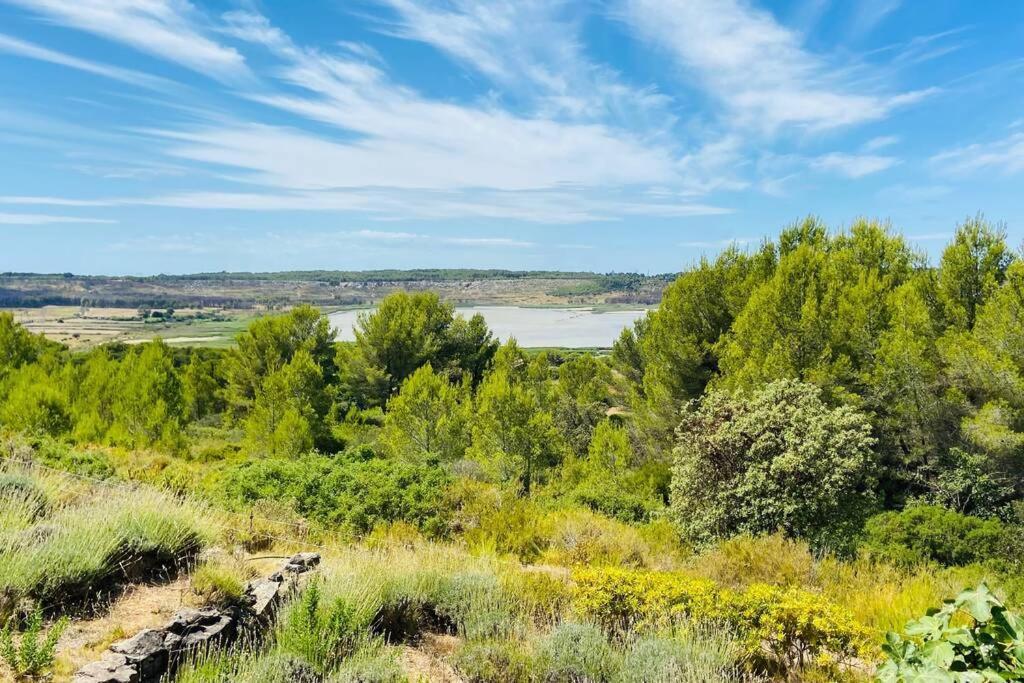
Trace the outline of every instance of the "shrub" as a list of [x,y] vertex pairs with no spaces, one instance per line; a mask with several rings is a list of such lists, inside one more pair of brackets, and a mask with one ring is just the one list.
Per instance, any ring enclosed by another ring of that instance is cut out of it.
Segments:
[[912,565],[927,562],[934,562],[947,566],[960,566],[1000,557],[1008,544],[1011,529],[997,519],[982,519],[935,506],[921,505],[907,508],[898,512],[885,512],[869,519],[865,528],[865,539],[861,547],[872,555],[889,562],[902,565]]
[[797,586],[811,584],[815,571],[815,561],[807,544],[798,540],[789,539],[779,534],[757,537],[743,534],[719,543],[693,558],[691,565],[693,572],[731,588],[741,588],[756,583],[776,584],[786,586]]
[[357,605],[338,596],[331,597],[325,596],[322,579],[314,579],[299,598],[284,612],[282,625],[277,636],[277,641],[283,651],[300,657],[321,672],[328,671],[357,650],[370,624]]
[[816,386],[782,379],[750,395],[713,392],[687,406],[679,430],[671,489],[672,510],[678,523],[694,540],[703,542],[740,533],[762,534],[782,531],[789,536],[807,538],[817,547],[845,549],[875,505],[873,489],[875,462],[869,419],[847,407],[832,408],[824,403]]
[[620,674],[616,679],[617,683],[729,683],[744,680],[740,665],[743,654],[741,647],[728,633],[720,629],[706,628],[687,629],[677,634],[654,635],[642,637],[631,643],[623,658]]
[[244,595],[246,582],[254,576],[254,572],[236,560],[226,558],[207,561],[199,565],[190,577],[191,590],[204,604],[222,607],[240,604]]
[[402,669],[396,649],[374,643],[362,648],[344,661],[336,674],[329,679],[330,683],[407,683],[408,679]]
[[665,628],[678,624],[722,623],[734,629],[744,644],[747,656],[764,669],[799,669],[811,664],[829,665],[859,656],[866,651],[867,633],[846,611],[822,599],[819,595],[794,588],[784,589],[756,583],[740,593],[720,588],[713,582],[670,573],[588,568],[575,571],[574,607],[579,615],[594,620],[611,632],[623,634],[643,628]]
[[454,655],[454,665],[458,672],[467,683],[533,683],[537,678],[535,671],[536,663],[525,644],[508,640],[467,641]]
[[883,647],[888,660],[878,669],[878,680],[883,683],[898,683],[914,681],[995,681],[1018,680],[1024,678],[1024,618],[1008,610],[991,592],[983,582],[976,589],[963,591],[954,599],[945,601],[943,607],[907,624],[902,635],[890,632]]
[[42,611],[38,607],[30,616],[25,630],[16,643],[13,631],[13,619],[9,621],[0,634],[0,654],[7,666],[18,679],[34,679],[52,666],[57,642],[69,623],[65,616],[52,625],[46,634],[42,637]]
[[579,683],[590,681],[607,681],[617,674],[620,664],[617,654],[609,644],[602,630],[595,625],[567,622],[558,626],[544,637],[538,644],[538,663],[540,671],[540,680],[553,683],[564,681]]
[[229,467],[224,475],[222,495],[235,505],[243,505],[264,499],[290,502],[300,514],[320,523],[362,534],[370,531],[378,524],[402,521],[411,523],[430,535],[444,535],[448,522],[444,497],[451,478],[441,468],[376,458],[365,459],[361,453],[332,458],[312,455],[297,459],[268,459],[247,462]]

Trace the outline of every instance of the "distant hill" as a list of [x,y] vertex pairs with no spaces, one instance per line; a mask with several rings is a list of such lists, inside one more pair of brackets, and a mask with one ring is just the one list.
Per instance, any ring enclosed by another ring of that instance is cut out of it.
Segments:
[[611,273],[459,269],[418,269],[412,270],[245,272],[224,272],[181,275],[128,276],[89,276],[70,274],[0,273],[0,307],[35,307],[47,305],[79,305],[113,307],[220,307],[229,308],[284,307],[301,301],[326,306],[349,306],[370,304],[398,289],[437,291],[444,299],[461,304],[524,304],[531,305],[590,304],[653,304],[660,300],[661,291],[676,274],[648,275],[633,273]]

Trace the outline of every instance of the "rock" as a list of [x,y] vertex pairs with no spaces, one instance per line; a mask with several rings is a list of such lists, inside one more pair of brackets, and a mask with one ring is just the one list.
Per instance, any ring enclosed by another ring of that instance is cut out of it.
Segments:
[[91,663],[83,667],[73,676],[72,683],[140,683],[141,679],[134,663],[128,661],[127,656],[107,652],[100,661]]
[[144,629],[134,636],[128,639],[113,644],[110,648],[111,652],[125,656],[128,662],[133,663],[141,681],[158,680],[168,668],[169,662],[169,652],[165,644],[164,632],[152,629]]
[[278,605],[283,587],[283,583],[267,579],[259,579],[248,584],[245,595],[250,599],[249,610],[256,619],[267,619],[273,615]]
[[284,567],[284,571],[298,574],[309,571],[319,564],[321,558],[318,553],[308,552],[304,553],[298,553],[290,558]]
[[165,627],[164,646],[174,654],[192,650],[213,642],[225,642],[231,640],[236,632],[238,613],[236,609],[230,608],[222,612],[214,608],[188,609],[179,611]]

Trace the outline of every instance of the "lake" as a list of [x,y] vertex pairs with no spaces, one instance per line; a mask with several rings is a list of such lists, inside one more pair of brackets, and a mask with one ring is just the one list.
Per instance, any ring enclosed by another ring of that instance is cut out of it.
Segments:
[[[591,308],[528,308],[511,306],[456,307],[456,312],[468,318],[477,313],[482,314],[497,338],[504,341],[513,336],[523,347],[564,347],[568,348],[611,347],[624,328],[630,326],[648,311],[640,309],[599,312]],[[353,327],[359,313],[364,311],[350,310],[330,314],[329,318],[341,341],[350,341],[354,340]]]

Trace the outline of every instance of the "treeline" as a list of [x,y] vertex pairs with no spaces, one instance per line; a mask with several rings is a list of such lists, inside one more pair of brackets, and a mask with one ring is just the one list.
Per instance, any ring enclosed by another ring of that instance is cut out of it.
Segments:
[[1011,558],[1024,505],[1024,263],[999,229],[978,218],[960,225],[936,268],[885,225],[864,220],[835,235],[814,218],[793,226],[752,252],[731,248],[683,273],[667,288],[659,308],[622,334],[610,356],[528,353],[512,342],[498,346],[480,315],[465,320],[431,293],[394,294],[360,318],[353,344],[337,344],[325,318],[310,306],[255,321],[229,351],[173,350],[158,342],[73,355],[0,317],[0,423],[13,430],[77,442],[156,449],[219,469],[218,487],[241,500],[275,499],[323,522],[367,530],[380,521],[403,520],[442,535],[460,528],[452,514],[488,488],[551,505],[579,505],[633,524],[668,518],[683,538],[697,544],[741,534],[783,533],[844,554],[861,547],[896,560],[965,563],[992,556]]

